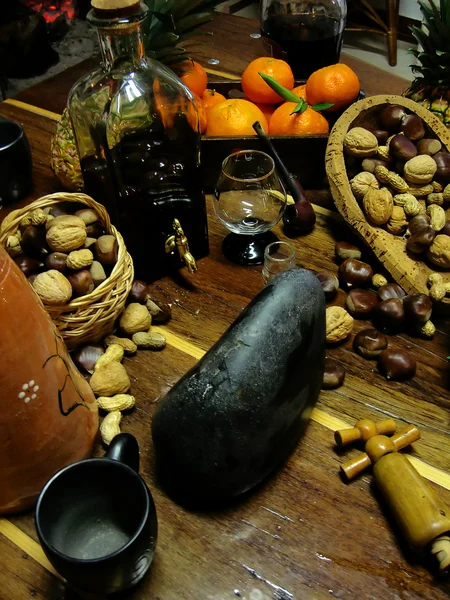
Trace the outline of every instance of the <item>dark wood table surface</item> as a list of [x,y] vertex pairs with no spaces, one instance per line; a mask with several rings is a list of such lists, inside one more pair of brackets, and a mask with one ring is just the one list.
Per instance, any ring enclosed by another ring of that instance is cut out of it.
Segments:
[[[337,453],[332,432],[361,418],[394,418],[399,427],[412,422],[421,428],[422,439],[408,452],[417,468],[429,481],[434,491],[450,505],[449,369],[446,357],[449,353],[448,320],[436,319],[437,332],[432,342],[403,334],[392,337],[391,342],[412,352],[418,363],[417,376],[408,383],[388,382],[371,363],[353,353],[352,338],[326,352],[346,367],[345,385],[334,391],[322,391],[305,434],[291,458],[257,490],[219,510],[199,512],[185,510],[168,498],[155,476],[150,426],[154,408],[162,396],[210,348],[262,286],[260,268],[243,268],[230,264],[221,254],[221,242],[226,232],[209,210],[210,255],[199,261],[199,272],[193,276],[184,274],[184,279],[167,277],[153,284],[154,293],[173,303],[173,319],[163,328],[169,344],[160,354],[142,351],[124,361],[132,381],[132,393],[137,397],[137,407],[122,419],[122,430],[133,433],[140,443],[142,472],[154,495],[159,521],[158,545],[152,568],[138,588],[122,596],[135,600],[232,600],[272,600],[348,598],[390,600],[443,599],[449,596],[450,585],[437,575],[434,564],[410,552],[372,485],[370,472],[346,486],[338,475],[340,462],[357,454],[357,449]],[[54,573],[38,544],[31,512],[0,519],[0,600],[45,599],[77,599],[82,598]],[[93,63],[89,60],[0,104],[0,115],[22,123],[31,144],[34,166],[34,191],[21,205],[44,195],[61,189],[49,166],[50,139],[72,83]],[[261,41],[249,36],[259,29],[254,21],[222,14],[208,27],[214,35],[192,40],[192,55],[210,69],[209,58],[221,60],[209,78],[230,74],[238,77],[249,60],[263,53]],[[337,213],[317,205],[317,223],[313,233],[295,240],[297,264],[318,271],[337,272],[334,256],[334,242],[349,238],[349,233]],[[408,82],[345,54],[341,59],[355,69],[367,94],[403,92]],[[357,321],[353,334],[369,325],[365,322]],[[336,302],[342,305],[346,298],[341,292]],[[284,240],[283,230],[277,226],[276,233]],[[105,451],[98,445],[94,453],[100,455]]]

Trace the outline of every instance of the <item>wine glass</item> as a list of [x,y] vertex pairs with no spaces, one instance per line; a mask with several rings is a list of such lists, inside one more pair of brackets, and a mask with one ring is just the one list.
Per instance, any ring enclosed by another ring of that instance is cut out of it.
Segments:
[[285,190],[276,172],[273,159],[266,153],[256,150],[243,150],[231,154],[222,162],[222,169],[214,193],[214,207],[217,218],[232,232],[223,240],[222,248],[224,255],[233,262],[243,265],[258,265],[264,262],[264,251],[267,245],[279,239],[270,229],[278,223],[284,213],[287,198]]

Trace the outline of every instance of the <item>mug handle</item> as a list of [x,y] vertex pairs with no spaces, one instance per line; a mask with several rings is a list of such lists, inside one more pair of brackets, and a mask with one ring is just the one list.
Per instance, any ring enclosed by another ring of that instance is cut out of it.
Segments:
[[126,433],[121,433],[114,437],[105,456],[107,458],[121,462],[126,464],[139,474],[139,448],[137,440],[132,434]]

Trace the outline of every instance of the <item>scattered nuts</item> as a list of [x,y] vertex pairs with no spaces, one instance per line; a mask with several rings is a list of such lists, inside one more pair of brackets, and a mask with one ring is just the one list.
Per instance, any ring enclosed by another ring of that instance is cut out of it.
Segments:
[[392,283],[387,283],[379,288],[377,294],[378,294],[378,298],[382,301],[392,298],[402,299],[406,296],[406,292],[398,284]]
[[95,365],[95,371],[103,367],[107,364],[111,362],[119,362],[123,359],[124,353],[124,349],[121,345],[117,344],[112,344],[107,347],[107,349],[98,360]]
[[124,349],[124,353],[128,355],[133,354],[137,351],[137,347],[135,343],[131,340],[127,338],[123,338],[113,335],[109,335],[104,341],[106,346],[111,346],[109,345],[115,344],[119,345]]
[[372,279],[373,273],[372,267],[367,263],[351,258],[346,260],[339,266],[339,278],[347,288],[355,287],[360,288],[368,287],[370,284]]
[[120,426],[120,422],[122,418],[122,415],[120,411],[112,411],[107,414],[102,421],[100,425],[100,431],[103,443],[109,445],[116,435],[121,434]]
[[93,261],[93,255],[90,249],[82,249],[73,251],[68,255],[66,263],[67,267],[74,270],[83,269],[90,266]]
[[333,359],[326,357],[325,360],[325,368],[322,385],[322,389],[335,389],[339,387],[344,383],[345,377],[345,370],[341,363]]
[[324,273],[316,273],[316,276],[320,283],[324,292],[326,302],[333,300],[337,293],[338,288],[339,284],[338,278],[334,275],[330,273],[322,272]]
[[446,296],[447,290],[447,289],[444,283],[435,283],[431,286],[430,291],[430,298],[434,301],[438,302],[442,300]]
[[[152,317],[152,323],[156,323],[161,324],[167,322],[171,317],[171,307],[168,303],[162,304],[156,304],[151,298],[147,298],[146,306],[150,313]],[[331,287],[328,289],[328,293],[331,294]],[[338,283],[336,277],[336,281],[338,285]],[[324,293],[327,295],[327,292]]]
[[101,397],[103,396],[97,398],[97,404],[100,409],[110,412],[115,411],[120,411],[127,410],[135,406],[135,397],[131,395],[127,394],[116,394],[115,396],[109,397]]
[[134,280],[131,289],[127,298],[127,302],[145,304],[148,294],[148,284],[143,281],[139,280]]
[[369,317],[379,301],[376,293],[370,290],[356,289],[351,289],[346,300],[346,306],[349,313],[353,318],[360,319],[364,319]]
[[374,309],[372,314],[374,326],[382,332],[391,332],[398,331],[402,326],[405,320],[405,313],[402,301],[396,298],[391,298],[381,301]]
[[406,351],[401,349],[387,348],[378,356],[378,364],[381,370],[387,379],[398,380],[406,380],[411,378],[415,375],[416,369],[416,362],[413,356]]
[[326,338],[327,342],[333,343],[341,341],[348,337],[352,330],[354,321],[350,314],[343,308],[336,306],[331,306],[326,309]]
[[388,281],[384,275],[380,274],[374,274],[372,278],[372,285],[377,289],[388,284]]
[[419,333],[425,337],[430,338],[431,338],[435,335],[436,329],[435,325],[429,320],[427,322],[418,326],[417,329],[418,333]]
[[125,367],[119,362],[109,362],[101,368],[97,370],[95,370],[90,380],[90,384],[92,389],[97,396],[105,396],[110,397],[120,393],[125,393],[129,390],[131,383]]
[[335,248],[335,253],[336,257],[342,261],[350,258],[361,259],[361,252],[358,247],[355,246],[344,241],[345,242],[340,242],[336,243]]
[[68,302],[72,295],[72,287],[68,279],[63,274],[56,270],[50,270],[39,274],[33,282],[33,288],[44,303],[53,306],[64,304]]
[[368,359],[372,359],[378,357],[381,352],[387,348],[388,344],[387,336],[375,329],[366,329],[359,332],[354,338],[353,345],[354,350],[362,357]]
[[394,206],[392,212],[391,216],[389,220],[386,225],[387,230],[394,235],[402,235],[405,231],[408,225],[405,212],[403,208],[399,206]]
[[426,323],[430,318],[432,313],[432,303],[430,299],[426,294],[418,293],[410,294],[403,299],[403,305],[406,317],[415,325]]
[[148,331],[152,322],[151,316],[146,306],[136,303],[131,303],[126,307],[121,316],[119,321],[120,327],[124,332],[131,335],[138,332]]
[[166,339],[164,335],[160,333],[156,332],[147,332],[141,331],[136,333],[132,337],[132,341],[136,344],[138,348],[159,350],[164,348],[166,344]]
[[432,243],[429,247],[427,253],[427,258],[435,265],[445,268],[450,269],[450,236],[438,234],[434,239]]
[[104,353],[104,349],[99,345],[93,345],[87,345],[80,348],[71,353],[72,358],[77,367],[86,371],[92,374],[94,370],[95,365],[98,360]]

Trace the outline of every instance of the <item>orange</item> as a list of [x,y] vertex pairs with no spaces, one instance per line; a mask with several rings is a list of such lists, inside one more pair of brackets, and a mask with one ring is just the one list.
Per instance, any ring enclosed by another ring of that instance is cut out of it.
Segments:
[[174,68],[182,82],[193,92],[201,97],[206,89],[208,81],[206,72],[202,66],[198,62],[191,60],[186,60],[174,66]]
[[207,124],[207,117],[203,102],[201,98],[195,93],[193,93],[195,99],[197,104],[199,124],[199,128],[201,135],[205,132]]
[[353,70],[345,64],[340,63],[328,66],[318,70],[311,74],[306,83],[306,91],[309,105],[324,102],[330,102],[334,104],[328,111],[336,111],[344,109],[357,99],[360,89],[359,79]]
[[327,134],[329,131],[329,124],[323,115],[309,107],[302,113],[295,113],[291,114],[296,105],[294,102],[285,102],[275,110],[269,121],[269,134],[274,135],[296,135],[319,134]]
[[261,57],[251,61],[244,71],[241,78],[241,86],[246,96],[253,102],[271,104],[280,102],[284,100],[260,77],[259,73],[263,73],[272,77],[279,83],[291,91],[294,86],[294,77],[291,68],[285,61],[269,57]]
[[266,118],[268,122],[271,116],[277,107],[276,105],[272,104],[255,103],[256,106],[262,111]]
[[206,88],[202,96],[203,106],[207,114],[211,107],[218,103],[226,100],[226,97],[222,94],[213,89]]
[[305,100],[306,101],[307,101],[306,90],[306,84],[302,84],[293,88],[292,91],[296,96]]
[[267,119],[259,108],[253,103],[243,99],[230,99],[217,104],[210,109],[208,113],[206,136],[257,135],[252,126],[255,121],[259,121],[266,132],[268,129]]

